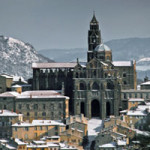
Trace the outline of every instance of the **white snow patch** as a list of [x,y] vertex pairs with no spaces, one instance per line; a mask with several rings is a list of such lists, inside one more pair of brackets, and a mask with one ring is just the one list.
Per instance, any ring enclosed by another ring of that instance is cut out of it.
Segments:
[[101,120],[98,118],[93,118],[89,120],[88,123],[88,135],[89,143],[87,147],[87,149],[89,149],[91,144],[93,140],[95,140],[96,137],[100,131],[102,127],[102,120]]

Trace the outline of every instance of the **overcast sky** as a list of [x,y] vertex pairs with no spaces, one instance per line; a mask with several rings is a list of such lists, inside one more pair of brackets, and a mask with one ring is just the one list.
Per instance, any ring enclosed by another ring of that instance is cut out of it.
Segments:
[[0,0],[0,35],[10,36],[24,41],[30,43],[38,50],[42,49],[55,48],[80,48],[87,47],[87,36],[89,27],[89,23],[93,15],[93,11],[95,11],[98,22],[99,21],[102,34],[103,41],[105,42],[109,40],[114,39],[133,37],[150,37],[150,0]]

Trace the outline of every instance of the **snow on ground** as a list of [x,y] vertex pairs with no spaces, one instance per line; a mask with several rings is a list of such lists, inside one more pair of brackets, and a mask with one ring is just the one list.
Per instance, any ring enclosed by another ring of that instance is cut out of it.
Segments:
[[102,120],[101,120],[98,118],[93,118],[89,120],[88,123],[88,135],[89,143],[86,149],[88,149],[86,150],[90,149],[90,146],[93,140],[95,140],[95,138],[102,128]]

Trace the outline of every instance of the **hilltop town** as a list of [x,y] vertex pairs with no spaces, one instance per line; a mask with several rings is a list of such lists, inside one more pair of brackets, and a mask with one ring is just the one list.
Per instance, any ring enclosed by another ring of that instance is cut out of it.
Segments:
[[[143,82],[139,85],[137,85],[137,81],[136,64],[135,60],[121,61],[114,61],[112,51],[110,47],[103,43],[101,33],[99,26],[99,22],[94,13],[90,23],[88,34],[88,39],[87,62],[82,62],[78,59],[74,62],[62,62],[64,63],[44,61],[32,63],[33,76],[28,80],[24,80],[24,78],[10,75],[6,73],[0,74],[0,150],[81,150],[85,149],[96,150],[105,150],[109,149],[113,150],[132,149],[141,149],[145,148],[150,149],[150,118],[150,82],[147,76],[145,77]],[[40,55],[40,60],[47,59],[41,56]],[[29,50],[29,45],[26,46]],[[35,57],[38,59],[36,54]]]

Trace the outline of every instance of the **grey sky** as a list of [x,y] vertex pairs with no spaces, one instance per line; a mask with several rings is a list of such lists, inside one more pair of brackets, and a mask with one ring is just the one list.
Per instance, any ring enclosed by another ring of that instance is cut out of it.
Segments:
[[87,35],[89,27],[89,23],[91,19],[93,14],[93,9],[96,13],[96,16],[100,24],[100,29],[101,27],[103,41],[107,41],[113,39],[132,37],[150,37],[150,0],[0,0],[0,34],[2,35],[9,36],[31,43],[37,50],[41,49],[54,48],[68,48],[87,47]]

